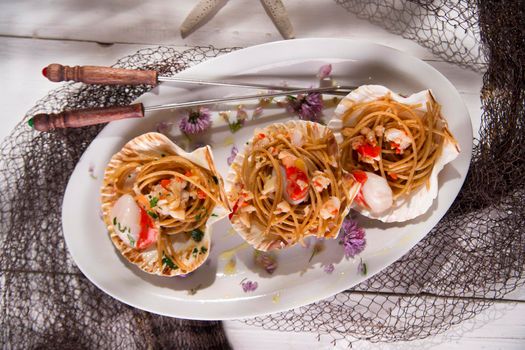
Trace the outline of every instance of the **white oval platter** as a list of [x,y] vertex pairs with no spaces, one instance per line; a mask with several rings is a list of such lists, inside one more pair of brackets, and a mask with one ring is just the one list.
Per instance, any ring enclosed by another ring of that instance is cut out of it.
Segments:
[[[186,78],[221,79],[313,87],[319,83],[316,75],[321,65],[332,64],[332,78],[342,85],[380,84],[400,93],[411,93],[426,89],[431,89],[461,147],[461,154],[441,172],[439,178],[439,194],[430,210],[423,216],[402,224],[385,224],[361,217],[356,219],[366,229],[367,247],[359,256],[353,259],[345,259],[339,240],[325,241],[325,249],[310,260],[313,244],[307,247],[296,246],[278,253],[279,267],[271,276],[253,263],[253,249],[242,245],[243,241],[232,229],[227,219],[217,222],[213,229],[213,245],[208,263],[186,278],[170,278],[148,275],[123,259],[114,247],[100,218],[99,192],[105,167],[111,156],[133,137],[153,130],[161,121],[176,122],[179,111],[150,112],[144,119],[115,121],[106,126],[85,152],[74,170],[66,190],[62,214],[64,235],[70,253],[84,275],[103,291],[126,304],[158,314],[189,319],[211,320],[244,318],[287,310],[321,300],[351,287],[374,275],[404,255],[432,229],[448,210],[461,188],[469,167],[472,145],[472,127],[466,107],[455,87],[441,74],[425,62],[394,49],[368,42],[342,39],[304,39],[269,43],[244,49],[208,60],[179,74]],[[193,145],[200,142],[212,145],[218,169],[224,176],[228,171],[227,159],[233,146],[241,147],[253,133],[254,128],[293,118],[281,108],[266,108],[260,116],[233,134],[215,111],[229,107],[235,116],[235,105],[214,107],[214,125],[207,135],[192,140]],[[138,100],[148,106],[169,102],[184,101],[254,92],[228,88],[207,88],[163,83]],[[176,123],[168,134],[176,142],[183,145],[189,142],[179,134]],[[240,285],[243,279],[258,282],[258,289],[245,293]],[[361,261],[367,265],[367,275],[360,273],[358,266]],[[254,103],[245,103],[249,117],[253,114]],[[324,272],[324,266],[334,264],[335,270],[330,274]],[[235,259],[235,269],[224,270],[231,259]],[[325,120],[329,120],[333,107],[324,110]],[[226,251],[236,247],[230,254]]]

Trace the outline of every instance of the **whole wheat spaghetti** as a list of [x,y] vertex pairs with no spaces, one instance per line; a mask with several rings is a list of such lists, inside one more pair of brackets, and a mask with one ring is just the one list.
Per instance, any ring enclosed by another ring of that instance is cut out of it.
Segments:
[[[104,216],[110,230],[114,242],[120,250],[132,250],[131,255],[141,255],[155,258],[147,268],[148,272],[170,275],[190,272],[203,262],[209,251],[209,238],[207,234],[207,225],[211,216],[218,217],[214,212],[216,206],[222,206],[225,198],[221,188],[222,180],[217,174],[208,148],[201,148],[190,154],[183,151],[161,134],[151,133],[141,136],[131,141],[118,153],[112,158],[105,173],[102,197]],[[142,254],[146,251],[151,252],[155,250],[156,254]]]
[[336,237],[343,219],[348,210],[349,203],[344,186],[352,186],[343,177],[343,173],[338,164],[338,147],[332,132],[324,126],[309,122],[291,122],[284,124],[274,124],[264,129],[255,131],[253,139],[246,146],[243,152],[238,154],[232,166],[232,185],[228,192],[229,199],[233,205],[231,220],[238,232],[250,243],[260,250],[276,249],[302,242],[305,237],[311,235],[319,237],[332,238]]
[[440,112],[440,105],[430,96],[424,107],[419,104],[406,104],[395,101],[388,94],[377,100],[353,104],[342,117],[343,125],[352,124],[342,129],[343,141],[340,145],[341,153],[341,163],[344,169],[350,172],[361,170],[372,172],[386,179],[393,192],[395,199],[416,190],[422,186],[427,185],[434,166],[443,149],[443,143],[446,138],[453,140],[446,123]]

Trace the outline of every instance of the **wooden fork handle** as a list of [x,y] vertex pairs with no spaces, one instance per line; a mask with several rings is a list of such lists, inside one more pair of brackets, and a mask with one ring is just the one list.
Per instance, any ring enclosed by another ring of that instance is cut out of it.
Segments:
[[70,128],[74,128],[105,123],[121,119],[130,118],[137,118],[144,117],[144,106],[140,103],[130,105],[114,107],[94,108],[66,111],[55,114],[38,114],[28,121],[30,126],[39,131],[52,131],[56,129]]
[[54,82],[69,81],[82,82],[88,84],[123,85],[134,85],[145,84],[155,86],[158,82],[158,75],[156,71],[150,70],[137,70],[96,66],[77,66],[71,67],[53,63],[44,68],[42,72],[45,77]]

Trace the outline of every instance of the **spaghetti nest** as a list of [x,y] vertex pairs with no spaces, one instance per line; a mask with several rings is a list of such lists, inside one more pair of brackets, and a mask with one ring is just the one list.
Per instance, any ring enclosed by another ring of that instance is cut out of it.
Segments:
[[289,122],[285,124],[274,124],[262,130],[256,130],[253,138],[236,158],[232,166],[235,181],[228,194],[233,207],[231,220],[235,227],[245,239],[257,249],[262,250],[279,249],[302,241],[308,235],[330,238],[336,237],[344,216],[348,210],[349,204],[345,194],[342,171],[338,164],[338,147],[334,136],[331,131],[322,125],[310,122]]
[[148,272],[166,275],[175,275],[192,271],[203,263],[209,253],[210,243],[209,225],[220,217],[225,206],[225,197],[222,187],[222,180],[215,169],[211,153],[208,147],[200,148],[191,153],[186,153],[163,135],[155,133],[148,133],[131,140],[122,150],[113,156],[106,169],[102,191],[102,206],[104,217],[113,241],[119,250],[130,260]]
[[405,104],[393,100],[389,94],[374,101],[358,103],[351,106],[342,117],[344,125],[352,125],[342,130],[343,141],[340,145],[342,166],[347,171],[363,170],[375,173],[386,179],[396,199],[418,189],[424,185],[429,186],[429,179],[436,161],[441,154],[445,139],[454,140],[449,131],[446,122],[442,117],[440,111],[440,106],[430,94],[425,107],[421,103],[415,104]]
[[[131,194],[135,200],[148,214],[158,229],[157,246],[157,256],[158,264],[162,265],[162,257],[171,259],[179,267],[184,269],[184,265],[172,248],[174,235],[185,234],[187,239],[203,234],[205,225],[218,199],[219,191],[217,178],[211,172],[196,165],[181,156],[171,155],[157,159],[150,157],[142,156],[124,159],[121,167],[115,172],[114,181],[117,192],[121,194]],[[184,253],[189,256],[192,252],[191,248]],[[132,179],[133,185],[129,186]]]

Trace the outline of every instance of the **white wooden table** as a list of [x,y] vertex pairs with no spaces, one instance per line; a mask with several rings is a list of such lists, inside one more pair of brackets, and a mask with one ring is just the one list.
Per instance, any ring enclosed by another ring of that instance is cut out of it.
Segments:
[[[179,26],[196,1],[95,0],[90,1],[74,0],[67,1],[51,0],[3,0],[0,4],[0,71],[2,118],[0,138],[5,138],[38,99],[58,86],[43,79],[41,69],[49,63],[108,65],[141,48],[160,44],[180,46],[213,45],[217,47],[247,46],[282,39],[257,0],[237,0],[229,2],[210,22],[185,39],[179,35]],[[303,0],[285,0],[297,38],[312,37],[335,37],[364,39],[399,49],[425,60],[444,74],[459,90],[468,107],[476,134],[480,121],[480,106],[479,93],[482,82],[482,75],[445,62],[415,42],[404,39],[347,12],[332,0],[319,0],[307,2]],[[525,349],[525,288],[507,295],[510,302],[499,303],[475,317],[433,338],[406,343],[382,344],[358,343],[358,347],[462,349]],[[333,348],[328,337],[317,343],[316,334],[267,331],[235,321],[228,321],[223,323],[232,346],[237,349],[276,349]]]

